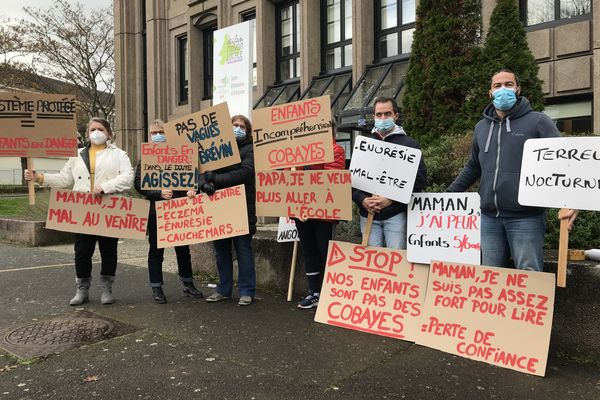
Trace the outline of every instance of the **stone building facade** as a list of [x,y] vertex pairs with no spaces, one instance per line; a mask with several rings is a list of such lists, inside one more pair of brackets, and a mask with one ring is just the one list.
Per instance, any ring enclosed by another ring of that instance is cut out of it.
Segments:
[[[168,119],[197,111],[211,105],[212,85],[212,37],[214,30],[248,20],[255,20],[255,85],[253,89],[255,108],[326,94],[331,95],[332,109],[339,122],[338,140],[349,152],[354,137],[369,126],[369,106],[375,96],[382,95],[394,97],[401,101],[415,21],[415,0],[115,0],[116,128],[122,146],[134,160],[138,160],[140,143],[146,141],[147,122],[157,118]],[[547,101],[546,112],[557,122],[560,129],[567,132],[590,131],[600,126],[600,99],[592,95],[600,90],[600,23],[596,23],[600,14],[600,0],[518,0],[531,49],[539,64]],[[482,14],[485,32],[496,0],[482,0]]]

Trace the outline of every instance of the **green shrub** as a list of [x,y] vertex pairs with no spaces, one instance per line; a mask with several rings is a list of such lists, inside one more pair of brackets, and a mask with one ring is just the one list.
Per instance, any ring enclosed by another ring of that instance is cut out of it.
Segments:
[[426,192],[444,192],[449,185],[458,175],[463,168],[469,156],[472,139],[472,131],[466,134],[455,136],[444,136],[439,138],[434,142],[423,148],[423,155],[427,170],[428,184]]

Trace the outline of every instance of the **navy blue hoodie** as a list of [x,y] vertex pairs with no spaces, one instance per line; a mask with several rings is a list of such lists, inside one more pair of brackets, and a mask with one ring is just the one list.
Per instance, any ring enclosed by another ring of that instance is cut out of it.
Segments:
[[464,168],[446,191],[451,192],[461,192],[465,191],[480,178],[479,194],[481,198],[481,209],[484,214],[494,217],[524,217],[537,215],[544,211],[544,208],[523,206],[518,203],[518,192],[524,143],[527,139],[557,137],[560,133],[551,119],[543,113],[533,111],[528,100],[520,96],[516,106],[501,120],[496,113],[495,108],[491,102],[483,112],[483,119],[479,121],[475,127],[470,157]]

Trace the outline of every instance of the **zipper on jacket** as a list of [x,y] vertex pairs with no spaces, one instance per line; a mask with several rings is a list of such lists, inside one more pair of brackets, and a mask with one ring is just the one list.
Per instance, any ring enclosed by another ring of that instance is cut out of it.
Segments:
[[500,154],[501,138],[501,134],[502,120],[500,120],[498,128],[497,149],[496,163],[495,168],[495,173],[494,178],[493,189],[494,203],[496,207],[496,217],[499,217],[499,210],[497,198],[497,193],[496,188],[499,168]]

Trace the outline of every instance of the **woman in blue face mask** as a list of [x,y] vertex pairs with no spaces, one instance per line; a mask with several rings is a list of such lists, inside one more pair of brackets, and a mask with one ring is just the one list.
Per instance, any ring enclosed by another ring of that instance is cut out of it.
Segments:
[[[168,302],[162,288],[163,282],[162,266],[164,257],[164,248],[157,248],[157,224],[155,206],[155,201],[187,196],[187,191],[174,191],[166,189],[160,190],[141,190],[141,162],[137,164],[134,183],[136,190],[147,199],[151,202],[149,218],[148,219],[148,238],[149,242],[148,261],[148,266],[151,289],[153,298],[155,302],[162,304]],[[204,294],[195,287],[193,280],[190,250],[188,245],[184,245],[175,247],[179,277],[183,285],[183,294],[196,298],[202,298]],[[164,143],[166,140],[163,121],[157,119],[150,124],[149,134],[149,138],[152,143]]]
[[213,242],[215,250],[217,268],[219,275],[219,282],[215,292],[206,299],[207,302],[216,302],[229,299],[233,296],[233,262],[232,247],[235,247],[238,267],[238,280],[239,296],[238,306],[249,306],[255,297],[256,283],[255,263],[252,247],[252,236],[256,231],[255,192],[255,179],[251,121],[243,115],[234,115],[231,120],[241,159],[240,163],[223,168],[213,172],[207,172],[201,177],[200,186],[201,190],[210,195],[216,190],[244,184],[245,190],[250,234],[217,240]]

